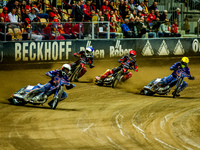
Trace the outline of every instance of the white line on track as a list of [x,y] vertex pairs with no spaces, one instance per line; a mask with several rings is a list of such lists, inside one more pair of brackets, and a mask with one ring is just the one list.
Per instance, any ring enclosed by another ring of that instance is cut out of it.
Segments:
[[108,136],[107,137],[112,144],[113,144],[119,149],[126,150],[124,148],[117,144]]
[[88,126],[88,127],[83,130],[83,132],[87,131],[90,127],[94,125],[94,123],[92,123],[92,124]]
[[155,139],[155,140],[165,145],[165,146],[169,146],[167,147],[174,149],[179,150],[179,149],[172,146],[156,138]]
[[119,120],[118,120],[120,115],[121,118],[125,118],[119,113],[116,117],[116,123],[120,131],[120,133],[123,137],[124,136],[121,125],[119,124]]
[[140,128],[137,126],[132,122],[132,124],[136,129],[140,131],[140,132],[146,140],[149,140],[146,136],[144,131]]

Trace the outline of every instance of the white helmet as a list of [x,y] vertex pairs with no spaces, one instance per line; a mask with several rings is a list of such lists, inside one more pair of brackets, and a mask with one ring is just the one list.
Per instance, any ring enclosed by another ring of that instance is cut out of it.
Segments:
[[91,47],[87,47],[86,50],[86,55],[91,55],[93,51],[93,48]]
[[61,69],[62,75],[65,76],[65,75],[70,73],[71,69],[71,66],[68,64],[64,64]]

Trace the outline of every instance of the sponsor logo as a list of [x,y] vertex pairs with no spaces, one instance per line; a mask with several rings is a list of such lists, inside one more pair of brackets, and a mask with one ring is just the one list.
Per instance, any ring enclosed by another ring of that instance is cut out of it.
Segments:
[[169,55],[169,50],[165,41],[163,39],[163,41],[158,51],[158,55]]
[[69,58],[69,54],[71,51],[71,45],[72,45],[71,41],[66,42],[62,41],[59,42],[55,41],[53,42],[32,42],[28,43],[28,42],[19,43],[15,43],[15,61],[35,61],[35,60],[39,61],[54,60],[66,60]]
[[180,40],[178,40],[178,43],[176,45],[173,53],[175,54],[173,55],[183,55],[185,52]]
[[142,50],[141,54],[144,56],[150,56],[154,55],[154,52],[150,43],[148,39],[147,42]]
[[87,42],[86,47],[85,47],[80,47],[80,51],[84,51],[87,49],[85,48],[87,47],[90,46],[88,47],[93,47],[94,50],[93,53],[94,58],[104,58],[105,56],[105,50],[103,49],[99,49],[101,50],[96,49],[92,46],[91,41],[87,41]]
[[200,51],[200,44],[198,40],[199,39],[194,39],[192,44],[192,48],[194,52],[196,52]]
[[116,43],[115,48],[114,46],[110,46],[110,57],[115,57],[127,55],[128,53],[131,49],[122,49],[122,45],[120,45],[120,40],[117,40]]

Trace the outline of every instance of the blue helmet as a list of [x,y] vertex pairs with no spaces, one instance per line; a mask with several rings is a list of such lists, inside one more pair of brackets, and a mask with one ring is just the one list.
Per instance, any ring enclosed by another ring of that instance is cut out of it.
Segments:
[[87,47],[86,50],[86,55],[91,55],[93,51],[93,48],[91,47]]

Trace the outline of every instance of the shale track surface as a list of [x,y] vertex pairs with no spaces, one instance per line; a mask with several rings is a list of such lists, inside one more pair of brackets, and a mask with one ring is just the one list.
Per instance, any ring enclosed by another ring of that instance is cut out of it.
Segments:
[[117,60],[99,60],[94,62],[96,67],[92,69],[88,69],[88,72],[76,83],[76,87],[70,90],[65,90],[68,94],[68,98],[59,103],[56,110],[51,110],[47,103],[42,106],[36,106],[28,104],[24,106],[17,106],[9,104],[7,100],[11,94],[27,84],[34,85],[38,83],[46,83],[49,79],[45,74],[47,71],[58,68],[61,64],[51,64],[50,68],[40,67],[42,65],[35,65],[35,69],[27,69],[21,65],[14,69],[9,69],[9,65],[0,72],[1,85],[0,90],[0,150],[63,150],[74,149],[115,150],[160,150],[164,149],[169,150],[173,149],[188,150],[193,150],[200,149],[200,68],[199,58],[190,57],[190,62],[189,66],[192,74],[197,79],[193,81],[186,79],[184,80],[190,85],[181,93],[181,97],[173,99],[171,93],[164,96],[160,96],[156,95],[151,97],[138,94],[141,88],[153,79],[157,77],[163,77],[168,75],[172,72],[168,69],[172,64],[181,58],[177,58],[147,59],[138,59],[138,64],[139,72],[133,72],[133,77],[115,89],[108,87],[101,87],[94,84],[93,81],[94,77],[104,72],[107,68],[111,68],[118,65]]

